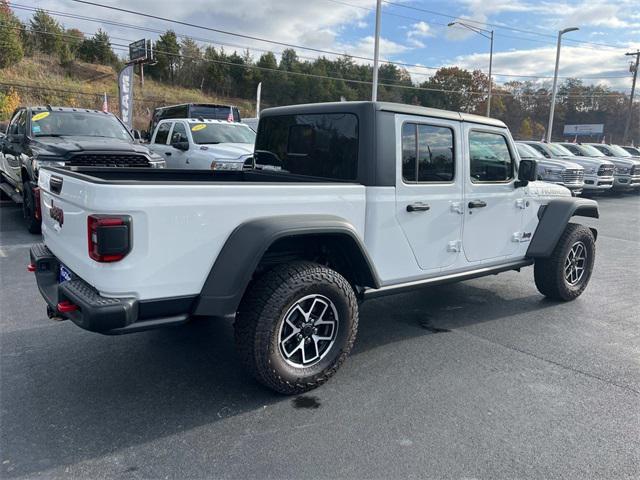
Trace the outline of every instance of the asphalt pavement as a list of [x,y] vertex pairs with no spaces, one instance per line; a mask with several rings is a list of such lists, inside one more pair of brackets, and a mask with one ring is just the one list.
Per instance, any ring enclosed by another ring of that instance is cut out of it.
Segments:
[[277,395],[255,383],[241,368],[234,351],[231,321],[203,320],[179,328],[112,337],[86,332],[69,322],[49,321],[32,274],[25,272],[30,244],[39,240],[23,228],[20,209],[8,204],[0,207],[0,477],[5,478],[236,478],[240,479],[297,478],[505,478],[640,478],[640,195],[600,196],[601,220],[583,219],[599,228],[595,271],[587,291],[572,304],[546,301],[534,287],[532,268],[375,300],[362,304],[359,335],[354,352],[334,378],[321,388],[296,398]]

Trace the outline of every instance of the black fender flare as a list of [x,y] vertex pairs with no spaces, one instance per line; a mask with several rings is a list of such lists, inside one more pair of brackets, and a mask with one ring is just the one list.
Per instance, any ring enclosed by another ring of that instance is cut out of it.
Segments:
[[273,243],[283,238],[310,235],[340,235],[352,243],[351,248],[360,255],[359,260],[368,271],[371,285],[365,285],[379,289],[380,282],[374,266],[361,239],[353,225],[341,217],[329,215],[310,214],[308,215],[289,215],[260,218],[248,221],[240,225],[230,234],[217,257],[202,288],[194,314],[206,316],[222,316],[235,314],[246,289],[262,257]]
[[[572,198],[561,198],[552,200],[546,205],[541,206],[538,212],[539,222],[526,253],[527,257],[536,258],[546,258],[551,255],[557,243],[565,229],[571,217],[576,216],[599,218],[598,205],[596,201],[588,199],[571,197]],[[597,238],[597,231],[592,228],[593,233]]]

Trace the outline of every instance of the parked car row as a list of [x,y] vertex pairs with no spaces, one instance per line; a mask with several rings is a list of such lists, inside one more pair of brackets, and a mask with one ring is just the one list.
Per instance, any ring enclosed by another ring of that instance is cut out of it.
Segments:
[[519,141],[517,147],[521,158],[529,158],[538,160],[538,179],[567,187],[576,195],[582,192],[599,192],[613,189],[623,191],[635,190],[640,191],[640,155],[635,155],[631,152],[637,152],[634,147],[621,147],[616,145],[589,143],[572,143],[566,142],[550,143],[538,141]]

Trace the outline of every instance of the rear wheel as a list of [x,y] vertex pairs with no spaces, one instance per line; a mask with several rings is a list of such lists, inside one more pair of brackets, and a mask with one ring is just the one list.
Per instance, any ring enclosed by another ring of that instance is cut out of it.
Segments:
[[36,202],[34,193],[32,188],[28,182],[23,182],[23,215],[27,228],[30,233],[37,234],[41,233],[41,223],[40,219],[36,217]]
[[297,262],[276,267],[259,278],[248,290],[240,306],[235,323],[235,338],[238,351],[245,365],[258,381],[278,392],[286,394],[297,394],[316,388],[333,376],[348,355],[356,338],[358,322],[358,310],[356,297],[350,284],[337,272],[318,264],[307,262]]
[[539,291],[544,295],[553,299],[567,301],[577,298],[584,290],[588,284],[592,273],[595,257],[595,238],[590,229],[585,226],[569,223],[550,257],[536,260],[534,268],[535,283]]

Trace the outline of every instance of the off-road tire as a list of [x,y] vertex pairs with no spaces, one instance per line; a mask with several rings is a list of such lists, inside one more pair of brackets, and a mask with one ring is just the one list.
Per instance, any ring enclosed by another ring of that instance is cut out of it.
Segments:
[[36,214],[35,197],[32,189],[28,182],[23,182],[23,205],[22,203],[23,211],[23,215],[27,229],[30,233],[35,234],[41,233],[41,223],[40,219],[36,218]]
[[[595,257],[595,237],[590,229],[582,225],[569,223],[556,245],[550,257],[536,259],[534,269],[535,284],[540,293],[551,299],[565,301],[571,301],[578,297],[588,285],[593,269]],[[572,285],[565,277],[565,262],[572,248],[578,242],[582,242],[586,250],[585,270],[579,281]]]
[[[333,376],[351,351],[357,334],[358,320],[358,306],[354,291],[345,278],[335,271],[315,263],[301,261],[277,266],[254,281],[247,290],[238,310],[234,326],[236,348],[247,370],[261,383],[277,392],[290,395],[302,393],[320,386]],[[285,321],[285,316],[292,306],[308,295],[321,295],[329,299],[335,306],[339,320],[335,341],[326,351],[326,356],[310,367],[295,367],[287,363],[280,349],[279,338],[280,325]]]

